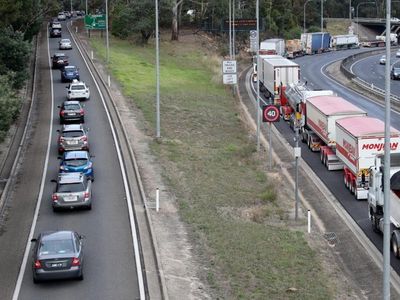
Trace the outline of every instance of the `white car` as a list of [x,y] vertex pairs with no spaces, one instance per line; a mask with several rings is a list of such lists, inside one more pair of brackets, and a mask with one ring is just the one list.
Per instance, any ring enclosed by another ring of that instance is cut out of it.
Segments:
[[385,65],[386,63],[386,55],[382,55],[379,61],[379,62],[381,65]]
[[397,49],[396,56],[396,57],[400,57],[400,48],[398,51]]
[[67,87],[68,92],[67,93],[67,99],[69,100],[80,99],[84,99],[88,100],[90,97],[90,92],[89,88],[84,82],[74,79]]
[[57,17],[59,21],[63,21],[66,20],[66,15],[62,12],[61,11],[58,15],[58,17]]
[[51,24],[51,29],[59,29],[61,32],[62,27],[61,23],[57,21],[52,21]]
[[70,40],[71,39],[61,39],[59,42],[59,49],[62,50],[68,49],[72,49],[72,44]]
[[399,18],[393,17],[391,18],[391,22],[399,22],[400,20]]

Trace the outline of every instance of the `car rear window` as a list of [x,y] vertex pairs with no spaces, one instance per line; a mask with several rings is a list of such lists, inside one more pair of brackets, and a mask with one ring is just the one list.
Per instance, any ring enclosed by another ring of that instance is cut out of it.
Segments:
[[85,165],[86,163],[87,165],[87,159],[83,158],[78,158],[80,159],[75,159],[65,160],[65,164],[68,166],[76,167]]
[[64,133],[63,131],[63,136],[66,137],[80,137],[84,135],[83,131],[65,131]]
[[70,183],[60,184],[58,187],[58,193],[68,193],[81,192],[85,190],[85,187],[83,183],[79,182],[77,183]]
[[39,251],[39,255],[42,256],[48,255],[63,254],[71,254],[75,253],[74,246],[72,239],[64,239],[62,240],[42,240],[40,246]]
[[64,104],[64,109],[67,110],[79,110],[80,108],[79,104],[66,104],[65,106]]
[[83,85],[72,85],[71,89],[74,90],[84,90],[85,88],[85,86]]

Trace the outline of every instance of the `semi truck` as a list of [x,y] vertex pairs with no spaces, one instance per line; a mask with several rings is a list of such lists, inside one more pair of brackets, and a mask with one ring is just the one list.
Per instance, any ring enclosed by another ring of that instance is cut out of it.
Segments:
[[347,35],[336,35],[331,37],[330,47],[335,50],[338,50],[355,48],[359,47],[359,40],[357,35],[349,34]]
[[[397,35],[396,33],[390,33],[390,39],[391,45],[397,45],[398,42]],[[378,35],[377,37],[376,35],[376,40],[380,40],[384,42],[386,41],[386,35]]]
[[[346,186],[357,199],[368,199],[368,187],[370,176],[369,169],[374,166],[376,157],[384,153],[384,139],[385,125],[381,120],[371,117],[353,117],[336,120],[336,153],[338,157],[344,164],[344,182]],[[400,153],[400,137],[399,132],[393,129],[391,135],[391,153]]]
[[283,92],[286,88],[288,84],[293,83],[299,82],[300,78],[300,66],[296,63],[292,61],[282,57],[260,56],[260,70],[257,70],[259,78],[260,84],[260,90],[264,95],[267,98],[271,99],[271,102],[276,105],[281,105],[281,97]]
[[305,55],[304,54],[304,50],[302,49],[304,48],[300,39],[295,39],[291,40],[286,40],[285,45],[285,49],[286,57],[292,59],[290,58],[294,58]]
[[329,51],[331,37],[329,33],[325,32],[315,32],[313,33],[305,33],[301,34],[301,41],[304,45],[304,47],[305,53],[310,55],[313,54]]
[[[375,232],[383,232],[384,210],[384,203],[383,178],[384,170],[387,166],[384,165],[384,155],[375,156],[375,163],[369,170],[370,175],[368,195],[368,210],[370,221]],[[400,187],[400,153],[391,153],[390,156],[391,163],[390,164],[390,208],[391,236],[391,248],[396,258],[400,258]]]
[[260,45],[259,54],[264,55],[278,55],[283,56],[285,53],[285,43],[284,39],[281,39],[276,38],[272,39],[267,39],[261,42]]
[[[286,88],[284,92],[284,97],[281,98],[281,112],[282,118],[286,121],[293,120],[293,116],[295,111],[299,112],[301,115],[302,110],[299,106],[305,105],[306,100],[311,97],[317,96],[330,95],[334,95],[334,92],[330,90],[310,90],[305,82],[300,82],[296,83],[290,83]],[[300,120],[304,119],[301,116]],[[303,124],[297,124],[300,126]]]
[[341,170],[344,166],[342,161],[336,156],[336,120],[349,117],[366,116],[366,112],[342,98],[337,96],[317,96],[308,98],[305,104],[305,125],[301,128],[302,140],[304,142],[308,141],[312,137],[312,133],[316,134],[324,143],[320,147],[320,153],[321,162],[330,170]]

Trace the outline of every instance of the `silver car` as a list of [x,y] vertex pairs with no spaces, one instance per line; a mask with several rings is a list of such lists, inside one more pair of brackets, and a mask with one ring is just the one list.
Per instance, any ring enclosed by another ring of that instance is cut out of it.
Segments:
[[33,251],[32,269],[33,271],[33,282],[36,283],[43,280],[75,278],[79,280],[83,280],[83,246],[82,239],[84,238],[75,231],[51,231],[40,233],[38,237],[31,240],[32,243],[35,243]]
[[55,191],[52,195],[52,204],[54,212],[55,211],[62,209],[85,208],[89,210],[92,208],[92,181],[86,177],[84,173],[73,172],[71,173],[59,173],[57,180],[52,180],[52,182],[56,182],[57,184]]
[[58,149],[59,155],[65,151],[80,150],[84,150],[89,151],[88,129],[85,129],[82,124],[71,124],[67,125],[64,125],[61,130],[56,130],[59,132],[58,143]]
[[74,79],[70,85],[66,86],[67,90],[68,90],[67,95],[67,99],[69,100],[82,99],[88,100],[90,97],[90,91],[88,86],[83,82],[76,79]]
[[59,42],[59,49],[61,50],[72,49],[72,44],[70,40],[71,39],[61,39]]

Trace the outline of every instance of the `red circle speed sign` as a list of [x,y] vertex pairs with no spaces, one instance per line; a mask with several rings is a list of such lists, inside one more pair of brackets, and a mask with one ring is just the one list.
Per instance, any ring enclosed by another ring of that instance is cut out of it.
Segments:
[[280,116],[279,109],[274,105],[267,105],[263,107],[263,122],[275,122],[279,121]]

